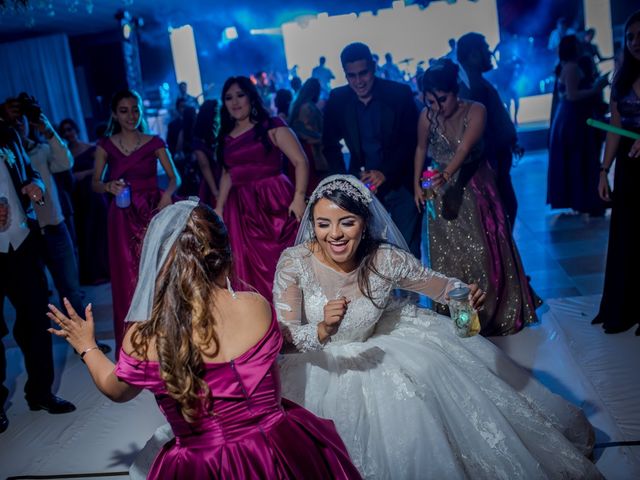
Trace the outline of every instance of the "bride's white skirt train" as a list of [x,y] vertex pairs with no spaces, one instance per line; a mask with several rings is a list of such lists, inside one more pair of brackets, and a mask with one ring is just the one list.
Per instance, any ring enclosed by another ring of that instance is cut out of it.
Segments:
[[323,350],[285,355],[281,363],[282,396],[301,404],[319,416],[333,419],[355,463],[365,477],[373,479],[579,479],[602,478],[597,469],[587,458],[593,446],[594,436],[591,426],[580,409],[549,391],[490,342],[482,337],[460,338],[454,334],[450,319],[427,310],[406,306],[401,309],[385,313],[377,325],[375,334],[365,342],[330,343]]

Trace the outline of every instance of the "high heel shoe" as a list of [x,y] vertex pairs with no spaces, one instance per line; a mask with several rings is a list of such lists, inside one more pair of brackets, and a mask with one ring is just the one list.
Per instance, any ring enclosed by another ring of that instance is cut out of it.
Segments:
[[604,323],[604,321],[601,316],[597,316],[591,320],[591,325],[595,325]]

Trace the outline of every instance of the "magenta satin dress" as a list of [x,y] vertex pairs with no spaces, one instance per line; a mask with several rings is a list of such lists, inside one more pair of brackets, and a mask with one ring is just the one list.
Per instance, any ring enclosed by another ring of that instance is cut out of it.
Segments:
[[[224,221],[228,229],[233,256],[236,279],[233,287],[239,290],[248,290],[252,287],[271,302],[273,280],[278,259],[284,249],[293,245],[298,229],[298,221],[287,213],[293,198],[295,189],[290,180],[282,173],[283,165],[283,153],[274,145],[270,152],[266,152],[260,140],[254,138],[255,133],[253,129],[236,137],[226,136],[224,148],[224,162],[232,180],[232,185],[223,211]],[[279,117],[272,117],[273,127],[287,126]]]
[[131,187],[131,205],[126,208],[119,208],[111,196],[108,214],[108,239],[109,259],[113,305],[114,332],[116,344],[116,352],[120,351],[125,329],[124,322],[136,285],[142,244],[147,227],[157,208],[161,195],[161,191],[158,186],[156,150],[166,148],[165,142],[158,136],[154,136],[151,140],[129,155],[123,154],[108,137],[99,140],[98,145],[108,153],[107,162],[110,180],[124,179]]
[[177,402],[168,396],[164,381],[160,378],[158,362],[136,360],[122,351],[115,372],[118,378],[131,385],[151,390],[176,437],[162,447],[149,472],[147,479],[358,479],[360,475],[350,459],[345,446],[338,434],[332,421],[320,418],[296,404],[280,397],[280,381],[276,359],[282,344],[282,337],[275,318],[268,331],[256,345],[230,363],[206,363],[204,377],[208,384],[213,400],[213,415],[207,416],[193,423],[186,422],[180,413]]

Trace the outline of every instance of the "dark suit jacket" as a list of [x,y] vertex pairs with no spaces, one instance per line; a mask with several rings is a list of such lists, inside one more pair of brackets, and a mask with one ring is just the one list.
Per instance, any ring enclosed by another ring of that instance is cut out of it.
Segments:
[[480,80],[470,79],[470,88],[461,82],[460,86],[459,97],[479,102],[485,106],[487,114],[486,116],[487,120],[484,133],[485,152],[490,162],[494,160],[496,156],[504,152],[509,155],[517,142],[517,135],[515,127],[506,108],[497,91],[486,79],[482,78]]
[[[413,162],[417,140],[417,129],[418,113],[411,89],[405,85],[376,77],[373,89],[373,96],[381,102],[381,138],[383,162],[382,172],[387,179],[381,188],[381,194],[404,185],[412,191]],[[365,165],[361,147],[357,110],[359,100],[351,88],[347,85],[332,90],[324,111],[323,142],[324,152],[331,173],[346,173],[346,168],[339,141],[343,138],[351,154],[349,173],[359,177],[361,167]]]
[[9,148],[15,156],[15,164],[11,166],[6,165],[11,177],[13,185],[20,200],[24,211],[27,217],[31,218],[35,218],[35,216],[30,199],[20,191],[26,184],[35,183],[44,193],[45,187],[39,173],[33,169],[27,153],[25,152],[17,132],[4,121],[0,118],[0,147]]

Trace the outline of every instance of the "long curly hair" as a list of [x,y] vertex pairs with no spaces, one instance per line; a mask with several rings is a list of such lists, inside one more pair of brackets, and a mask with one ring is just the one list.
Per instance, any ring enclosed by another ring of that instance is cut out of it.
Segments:
[[225,139],[235,126],[236,121],[229,112],[224,101],[227,92],[235,83],[249,98],[251,108],[250,113],[250,121],[255,124],[254,131],[254,138],[260,141],[268,153],[273,147],[269,139],[268,132],[273,126],[272,120],[268,111],[265,107],[255,86],[249,78],[244,76],[229,77],[223,85],[220,112],[220,126],[217,139],[217,158],[224,166],[224,143]]
[[376,268],[375,261],[377,251],[382,245],[389,244],[381,240],[373,238],[367,232],[371,216],[370,210],[365,203],[355,199],[344,192],[340,190],[331,190],[324,192],[310,204],[311,214],[309,217],[313,229],[315,223],[314,216],[314,210],[317,203],[322,197],[329,200],[350,213],[362,218],[365,226],[364,234],[355,253],[355,260],[359,266],[357,279],[358,287],[362,294],[367,298],[378,308],[383,309],[387,305],[384,303],[380,303],[373,293],[373,289],[370,282],[371,274],[375,275],[390,283],[392,280],[383,274]]
[[627,20],[624,30],[624,46],[620,66],[613,79],[612,85],[614,90],[618,97],[626,95],[630,90],[634,82],[638,77],[640,70],[640,60],[637,60],[631,53],[627,44],[626,37],[629,29],[632,24],[640,22],[640,10],[636,10]]
[[222,286],[215,284],[232,269],[232,256],[227,230],[223,222],[208,206],[199,205],[192,212],[183,231],[171,249],[156,279],[154,300],[150,319],[140,324],[132,336],[132,348],[142,358],[148,358],[149,345],[154,341],[158,356],[161,376],[165,383],[169,395],[179,403],[181,412],[186,421],[192,422],[212,412],[212,401],[209,388],[204,378],[205,366],[201,356],[206,352],[207,356],[215,356],[219,351],[219,340],[215,330],[214,299],[216,293]]

